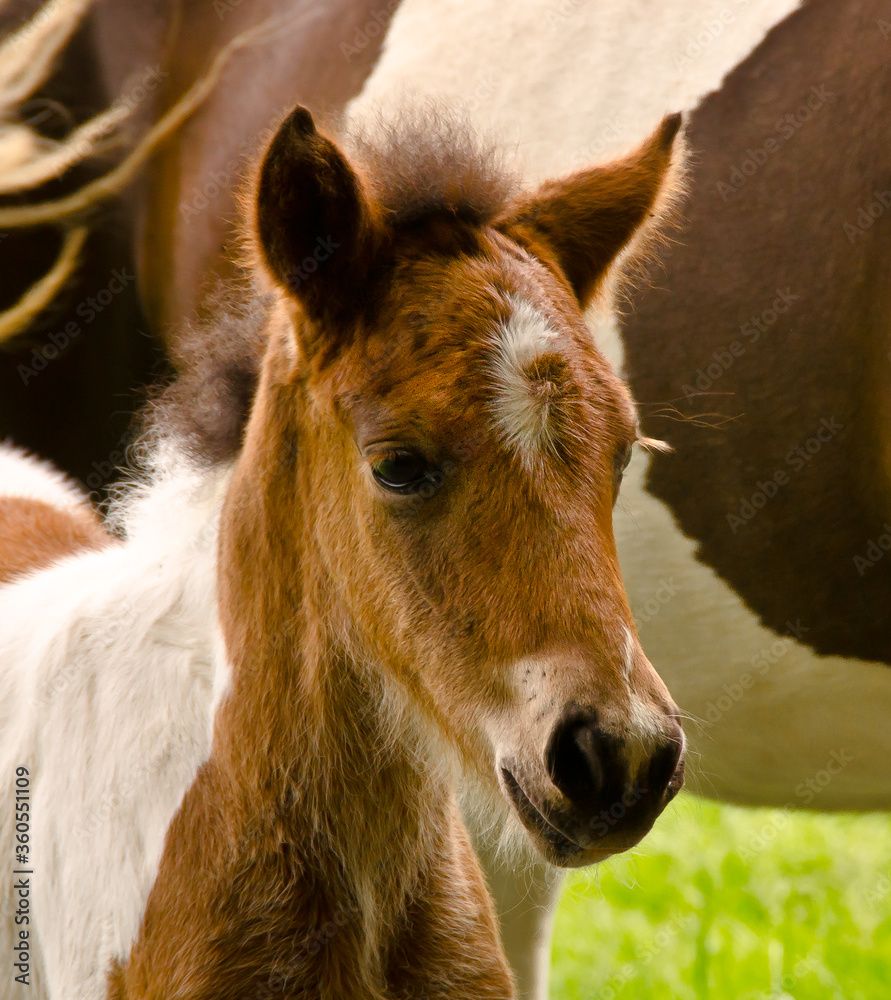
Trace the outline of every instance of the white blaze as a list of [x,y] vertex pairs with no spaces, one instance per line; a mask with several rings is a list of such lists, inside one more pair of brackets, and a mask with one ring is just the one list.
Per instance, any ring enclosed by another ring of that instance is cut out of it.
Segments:
[[530,366],[543,355],[555,352],[558,334],[545,316],[526,301],[511,295],[513,311],[508,320],[500,326],[494,342],[495,348],[494,374],[497,393],[495,408],[496,421],[507,443],[521,458],[527,466],[532,466],[538,456],[553,445],[552,431],[550,423],[548,394],[530,372]]

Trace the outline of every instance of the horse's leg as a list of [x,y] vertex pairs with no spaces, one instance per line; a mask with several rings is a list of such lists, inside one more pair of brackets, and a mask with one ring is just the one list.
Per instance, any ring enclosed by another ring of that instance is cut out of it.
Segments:
[[498,914],[504,949],[515,976],[518,1000],[545,1000],[548,994],[553,916],[562,880],[561,871],[542,862],[511,864],[509,859],[486,847],[479,847],[478,852]]

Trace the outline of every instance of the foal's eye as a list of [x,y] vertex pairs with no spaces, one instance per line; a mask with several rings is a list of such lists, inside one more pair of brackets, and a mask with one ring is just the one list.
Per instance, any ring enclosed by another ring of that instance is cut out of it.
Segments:
[[372,463],[372,472],[378,483],[388,489],[400,492],[409,491],[435,480],[435,473],[424,458],[416,453],[407,451],[396,451]]
[[618,451],[614,460],[616,473],[620,479],[630,464],[633,454],[632,447],[630,445]]
[[626,447],[618,450],[614,458],[614,503],[618,496],[619,489],[622,483],[624,474],[630,463],[632,456],[632,448],[630,445]]

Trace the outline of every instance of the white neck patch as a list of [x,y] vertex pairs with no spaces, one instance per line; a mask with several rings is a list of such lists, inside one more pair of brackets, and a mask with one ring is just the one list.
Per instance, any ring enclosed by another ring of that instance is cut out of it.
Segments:
[[558,333],[543,314],[517,295],[510,297],[513,313],[498,329],[494,342],[495,349],[494,374],[497,391],[495,406],[495,419],[507,443],[521,458],[527,467],[533,466],[542,453],[553,448],[552,426],[549,421],[549,402],[547,392],[542,392],[542,385],[529,375],[529,366],[544,354],[555,352]]

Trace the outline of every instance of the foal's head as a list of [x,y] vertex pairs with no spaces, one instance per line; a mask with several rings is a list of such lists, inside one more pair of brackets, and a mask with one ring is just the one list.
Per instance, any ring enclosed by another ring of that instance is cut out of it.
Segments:
[[313,541],[342,621],[364,656],[512,807],[537,849],[557,865],[583,865],[634,844],[682,784],[682,735],[675,705],[639,645],[619,571],[610,519],[637,430],[635,409],[624,385],[593,345],[581,312],[606,280],[608,270],[664,199],[678,117],[669,118],[643,147],[625,160],[547,184],[531,195],[515,197],[485,158],[441,139],[425,150],[423,129],[375,148],[360,141],[352,158],[316,130],[309,112],[298,108],[282,125],[260,165],[255,218],[258,255],[280,294],[260,394],[276,385],[275,405],[295,429],[295,453],[282,461],[296,485],[286,502],[301,505],[302,534]]

